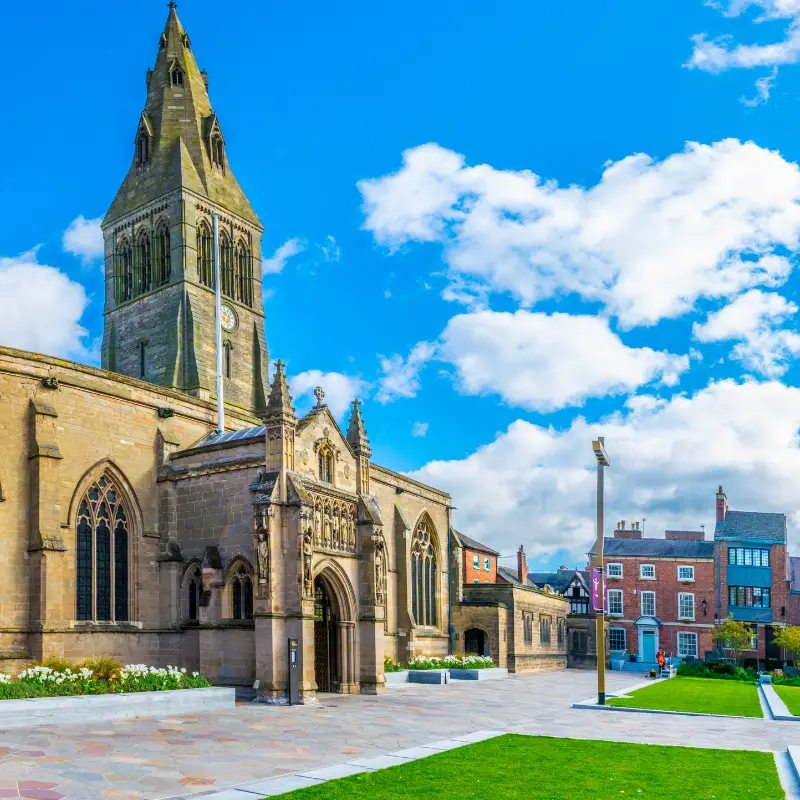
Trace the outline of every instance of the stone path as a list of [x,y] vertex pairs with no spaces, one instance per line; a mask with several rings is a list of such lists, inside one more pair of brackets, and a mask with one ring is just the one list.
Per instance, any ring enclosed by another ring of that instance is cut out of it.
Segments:
[[[565,737],[784,752],[788,744],[800,744],[800,723],[748,719],[656,716],[645,714],[604,713],[570,708],[593,693],[595,673],[571,670],[519,676],[488,682],[454,682],[447,686],[409,685],[379,697],[327,695],[317,706],[273,707],[257,704],[239,704],[229,711],[84,725],[66,725],[0,731],[0,798],[19,797],[40,800],[161,800],[194,796],[273,777],[372,757],[486,729]],[[630,675],[609,673],[608,691],[614,692],[632,684]]]

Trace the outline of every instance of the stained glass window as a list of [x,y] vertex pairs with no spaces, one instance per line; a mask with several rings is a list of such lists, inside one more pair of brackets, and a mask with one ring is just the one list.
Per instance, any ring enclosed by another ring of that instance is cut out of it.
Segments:
[[129,546],[128,517],[121,497],[111,478],[104,475],[91,485],[79,506],[76,527],[76,619],[86,621],[128,621],[129,607]]
[[188,621],[198,621],[198,616],[199,596],[201,584],[201,573],[199,568],[195,567],[188,584]]
[[418,625],[434,626],[438,624],[437,603],[437,563],[436,552],[431,523],[424,519],[418,525],[413,538],[411,549],[412,601],[412,613]]

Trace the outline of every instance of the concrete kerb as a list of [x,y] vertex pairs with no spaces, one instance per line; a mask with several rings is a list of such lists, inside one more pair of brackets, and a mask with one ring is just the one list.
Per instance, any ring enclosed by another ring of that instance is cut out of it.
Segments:
[[772,719],[779,721],[795,721],[800,722],[800,717],[794,716],[772,686],[769,684],[760,684],[759,687],[761,694],[768,708]]
[[[311,769],[230,788],[209,794],[193,795],[196,800],[252,800],[256,797],[262,798],[275,796],[340,778],[365,772],[372,772],[391,767],[398,766],[448,750],[455,749],[503,735],[508,732],[502,731],[481,730],[468,734],[378,756],[358,759],[325,767]],[[183,798],[173,798],[170,800],[183,800]]]

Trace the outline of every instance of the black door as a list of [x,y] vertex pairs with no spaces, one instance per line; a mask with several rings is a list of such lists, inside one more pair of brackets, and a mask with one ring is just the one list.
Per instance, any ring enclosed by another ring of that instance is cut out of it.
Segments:
[[317,690],[321,692],[331,692],[336,674],[336,659],[335,618],[328,595],[322,582],[317,582],[315,589],[315,617],[314,632],[315,654],[315,678],[317,685]]
[[765,653],[769,668],[769,662],[780,662],[781,658],[780,648],[773,641],[776,634],[775,628],[769,624],[765,628]]
[[478,629],[468,629],[465,633],[464,637],[465,651],[466,655],[477,655],[482,656],[486,655],[486,648],[485,635],[483,631]]

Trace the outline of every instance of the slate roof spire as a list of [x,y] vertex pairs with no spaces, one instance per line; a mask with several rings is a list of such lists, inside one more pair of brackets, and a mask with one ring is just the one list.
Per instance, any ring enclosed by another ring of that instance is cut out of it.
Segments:
[[179,188],[185,188],[258,226],[262,226],[249,201],[230,170],[222,139],[224,159],[221,167],[212,161],[211,143],[215,136],[222,137],[219,121],[213,111],[207,88],[207,76],[197,66],[190,39],[178,17],[175,3],[171,1],[165,27],[160,37],[154,68],[147,71],[147,98],[134,137],[136,144],[143,130],[149,135],[147,165],[142,167],[132,149],[132,164],[104,220],[105,225],[151,201]]
[[276,363],[276,369],[269,396],[265,416],[265,421],[270,421],[282,419],[288,421],[296,421],[296,417],[288,387],[283,362],[279,359]]
[[367,436],[362,416],[360,409],[361,401],[356,398],[352,402],[352,409],[346,437],[356,455],[362,454],[368,457],[371,453]]

